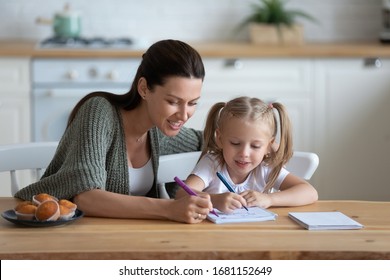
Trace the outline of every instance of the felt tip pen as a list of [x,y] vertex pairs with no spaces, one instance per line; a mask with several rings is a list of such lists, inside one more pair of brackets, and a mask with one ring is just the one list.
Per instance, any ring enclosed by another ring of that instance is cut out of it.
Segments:
[[[175,182],[181,187],[182,187],[184,191],[185,191],[190,195],[194,196],[198,196],[194,191],[181,180],[177,177],[174,177]],[[209,212],[217,216],[218,217],[220,216],[213,210]]]
[[[235,193],[234,189],[232,188],[221,173],[217,172],[216,173],[216,174],[218,177],[227,188],[230,192]],[[244,208],[248,211],[249,211],[247,207],[243,205]]]

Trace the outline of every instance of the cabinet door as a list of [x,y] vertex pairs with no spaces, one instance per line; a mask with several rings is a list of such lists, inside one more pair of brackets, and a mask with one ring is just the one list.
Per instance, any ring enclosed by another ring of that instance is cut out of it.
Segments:
[[298,150],[302,150],[311,151],[313,147],[312,143],[313,135],[312,136],[313,114],[312,108],[314,98],[312,93],[313,89],[312,80],[312,70],[313,64],[311,60],[303,59],[204,59],[206,75],[202,92],[202,96],[197,109],[193,117],[188,121],[187,126],[199,129],[203,129],[208,112],[212,105],[221,101],[225,102],[233,98],[244,95],[246,96],[257,97],[267,102],[276,101],[283,103],[287,108],[293,124],[294,147]]
[[30,66],[30,62],[29,58],[4,58],[0,57],[0,87],[1,85],[0,97],[24,97],[28,98],[30,90],[30,76],[29,72]]
[[[30,138],[30,127],[29,123],[30,115],[29,104],[28,100],[21,100],[17,98],[4,99],[4,98],[0,100],[0,131],[1,129],[0,145],[24,142],[28,142]],[[1,184],[0,191],[0,196],[11,196],[10,187],[10,177],[8,172],[0,173],[0,180]],[[31,174],[27,171],[17,172],[17,177],[20,184],[22,186],[26,185],[31,182]]]
[[[26,142],[30,142],[30,100],[29,95],[30,91],[29,58],[0,58],[0,141],[0,145]],[[11,196],[10,187],[10,177],[8,172],[0,173],[0,180],[1,184],[0,191],[0,196]],[[25,185],[31,181],[31,174],[27,171],[20,171],[17,175],[20,185]]]
[[30,91],[30,78],[29,73],[30,63],[28,58],[0,58],[0,132],[0,144],[7,144],[23,142],[28,142],[30,139],[30,99],[29,95]]
[[316,108],[317,121],[316,126],[316,144],[320,158],[320,162],[316,177],[316,186],[319,191],[320,199],[349,199],[372,200],[390,200],[389,174],[390,166],[390,60],[374,61],[370,61],[362,59],[344,59],[342,60],[318,60],[316,66],[317,79],[316,90],[317,97]]
[[0,145],[24,142],[28,142],[30,138],[30,107],[29,100],[25,100],[20,98],[2,98],[0,101],[0,131],[1,129]]

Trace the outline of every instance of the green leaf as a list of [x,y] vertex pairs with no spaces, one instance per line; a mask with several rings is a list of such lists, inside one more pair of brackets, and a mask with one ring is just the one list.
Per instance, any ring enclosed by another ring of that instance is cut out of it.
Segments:
[[297,18],[301,18],[315,22],[316,22],[316,19],[310,15],[302,11],[298,10],[289,10],[285,8],[286,1],[280,0],[259,0],[259,3],[255,4],[252,3],[253,13],[246,18],[239,26],[239,29],[251,22],[262,23],[267,24],[271,24],[279,26],[283,25],[290,26],[295,23]]

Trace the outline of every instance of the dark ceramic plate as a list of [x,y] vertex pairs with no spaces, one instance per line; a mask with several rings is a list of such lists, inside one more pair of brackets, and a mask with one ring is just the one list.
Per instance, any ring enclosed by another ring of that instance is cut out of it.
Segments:
[[78,219],[82,217],[83,217],[84,213],[76,208],[75,214],[71,219],[67,220],[48,221],[44,222],[39,221],[35,220],[23,220],[17,219],[17,217],[14,210],[13,209],[3,212],[1,215],[3,218],[15,224],[20,225],[34,227],[44,227],[57,226],[67,224],[73,222]]

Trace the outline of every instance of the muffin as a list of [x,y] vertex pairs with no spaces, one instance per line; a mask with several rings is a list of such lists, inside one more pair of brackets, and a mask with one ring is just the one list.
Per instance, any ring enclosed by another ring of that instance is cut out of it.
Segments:
[[37,207],[37,206],[28,201],[26,201],[17,205],[14,210],[18,220],[34,220]]
[[70,209],[74,211],[77,209],[77,205],[68,200],[64,199],[60,199],[62,200],[59,200],[59,205],[61,205]]
[[37,207],[35,214],[36,219],[39,221],[57,221],[60,215],[60,208],[58,202],[54,200],[47,200],[43,202]]
[[46,193],[39,193],[41,194],[34,195],[32,199],[32,200],[35,205],[39,205],[43,202],[48,200],[57,201],[59,200],[55,197]]
[[15,209],[14,207],[15,212],[19,210],[21,208],[26,205],[32,205],[34,204],[30,201],[26,201],[28,200],[20,202],[15,206]]
[[60,211],[60,215],[59,220],[70,220],[75,214],[75,208],[74,210],[69,208],[62,205],[59,205]]

